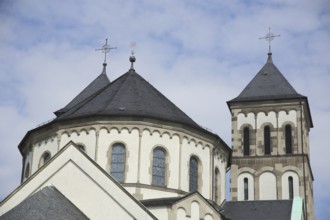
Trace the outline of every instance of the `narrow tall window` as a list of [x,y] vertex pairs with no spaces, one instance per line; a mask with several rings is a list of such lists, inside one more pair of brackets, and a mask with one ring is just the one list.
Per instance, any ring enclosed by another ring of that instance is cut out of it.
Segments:
[[286,125],[285,128],[285,142],[286,150],[286,154],[292,154],[292,130],[290,125]]
[[247,127],[245,127],[243,131],[244,135],[243,133],[243,148],[244,148],[243,150],[244,156],[248,156],[250,152],[250,135],[249,128]]
[[192,192],[197,191],[198,189],[198,162],[197,158],[193,157],[190,158],[189,176],[189,191]]
[[293,188],[293,180],[292,176],[290,176],[288,177],[288,181],[289,195],[289,199],[293,199],[294,195]]
[[215,202],[221,202],[217,200],[221,199],[220,198],[220,173],[218,168],[216,168],[215,171],[215,179],[214,183],[215,187],[214,191],[215,197]]
[[26,166],[24,175],[25,179],[29,177],[30,171],[30,165],[29,162]]
[[125,172],[126,151],[126,150],[123,144],[116,143],[118,144],[114,144],[112,148],[111,161],[111,168],[110,172],[111,176],[119,182],[124,182]]
[[152,184],[155,185],[161,186],[165,186],[165,152],[163,149],[159,148],[155,148],[153,152],[153,156],[152,175]]
[[264,129],[264,149],[265,155],[270,155],[271,150],[271,146],[269,145],[271,145],[270,134],[270,128],[269,126],[265,126]]
[[46,152],[41,156],[39,164],[39,168],[43,165],[50,160],[51,156],[49,152]]
[[249,195],[248,188],[248,178],[244,178],[244,200],[248,200],[248,193]]

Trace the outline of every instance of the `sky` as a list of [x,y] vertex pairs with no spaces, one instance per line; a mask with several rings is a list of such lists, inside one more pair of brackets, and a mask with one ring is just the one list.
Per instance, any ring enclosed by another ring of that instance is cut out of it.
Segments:
[[299,93],[308,97],[314,125],[310,132],[311,164],[314,176],[314,195],[316,219],[326,219],[330,214],[330,184],[329,161],[330,149],[327,145],[328,127],[330,123],[330,57],[330,2],[326,0],[233,0],[229,1],[209,0],[124,0],[101,0],[97,1],[75,0],[46,1],[42,0],[0,0],[0,193],[0,201],[15,189],[20,183],[22,159],[17,147],[27,131],[54,118],[53,112],[63,107],[101,73],[104,54],[96,49],[103,46],[107,37],[109,45],[116,48],[107,55],[107,74],[111,81],[127,72],[130,66],[129,59],[132,42],[136,42],[135,53],[136,59],[135,70],[199,124],[219,135],[231,147],[231,118],[226,102],[239,94],[266,62],[268,50],[268,42],[259,38],[265,36],[271,26],[271,32],[280,35],[271,42],[274,63]]

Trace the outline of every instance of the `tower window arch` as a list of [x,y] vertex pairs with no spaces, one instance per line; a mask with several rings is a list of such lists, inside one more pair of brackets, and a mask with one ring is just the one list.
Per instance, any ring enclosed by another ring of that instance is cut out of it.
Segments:
[[248,178],[244,178],[244,200],[248,200],[249,198],[248,199],[249,195],[248,197],[249,193],[249,187]]
[[198,159],[194,156],[193,155],[190,159],[189,168],[189,192],[199,191],[198,190]]
[[243,152],[244,156],[248,156],[250,153],[250,131],[249,127],[244,127],[243,132]]
[[286,125],[285,128],[285,140],[286,154],[292,154],[292,129],[291,125]]
[[111,164],[110,175],[119,182],[124,182],[125,178],[125,173],[126,153],[126,149],[124,145],[119,143],[117,143],[112,146],[111,157]]
[[48,151],[44,153],[43,154],[40,159],[39,166],[40,167],[49,161],[51,157],[51,155]]
[[164,149],[159,147],[158,147],[154,149],[153,153],[152,172],[152,184],[155,185],[161,186],[165,186],[166,165],[166,154]]
[[293,182],[293,178],[294,177],[290,176],[288,178],[288,185],[289,195],[289,199],[293,199],[294,195],[294,189]]
[[270,132],[270,128],[269,126],[265,126],[264,129],[264,151],[265,155],[270,155],[271,151],[271,145]]

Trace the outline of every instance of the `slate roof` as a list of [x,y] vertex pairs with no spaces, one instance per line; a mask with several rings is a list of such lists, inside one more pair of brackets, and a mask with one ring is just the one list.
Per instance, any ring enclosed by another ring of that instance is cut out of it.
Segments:
[[1,216],[0,215],[0,220],[8,220],[6,219],[15,220],[29,220],[33,219],[46,220],[71,219],[73,220],[75,219],[79,220],[90,219],[83,213],[72,203],[62,194],[54,187],[48,186],[28,197],[15,207]]
[[81,102],[87,98],[94,94],[106,86],[110,84],[110,81],[106,74],[106,63],[104,63],[103,66],[103,70],[101,74],[93,81],[81,92],[68,104],[63,108],[55,112],[55,115],[58,116],[64,113],[74,106]]
[[278,69],[273,63],[272,58],[272,54],[268,52],[268,58],[266,63],[258,73],[244,89],[239,96],[229,101],[230,102],[252,101],[267,100],[280,99],[297,98],[305,98],[305,96],[298,94],[292,86]]
[[262,201],[235,201],[225,202],[222,208],[221,212],[225,217],[226,220],[266,220],[264,219],[271,220],[290,220],[291,216],[292,200],[264,200]]
[[[92,116],[139,117],[145,118],[159,119],[167,121],[176,122],[200,128],[201,127],[163,95],[149,83],[138,74],[136,73],[134,69],[130,69],[129,71],[114,81],[104,86],[104,84],[100,84],[99,82],[103,76],[99,76],[100,78],[95,80],[96,83],[91,83],[87,88],[65,107],[61,114],[57,114],[58,118],[54,119],[60,121],[63,120]],[[91,94],[91,91],[97,91],[85,98],[88,95],[82,95],[82,93],[87,94]],[[100,89],[103,85],[104,87]],[[84,91],[89,91],[85,93]]]

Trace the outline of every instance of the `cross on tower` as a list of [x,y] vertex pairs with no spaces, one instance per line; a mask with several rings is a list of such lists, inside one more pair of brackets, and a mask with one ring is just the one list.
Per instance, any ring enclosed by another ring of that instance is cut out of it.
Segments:
[[269,53],[271,53],[271,41],[276,37],[280,37],[280,35],[276,35],[272,33],[271,34],[271,29],[269,26],[269,30],[268,34],[267,34],[263,37],[258,38],[260,39],[264,39],[269,42]]
[[95,49],[96,51],[101,50],[104,54],[104,64],[106,64],[106,54],[110,52],[110,50],[114,49],[118,49],[115,47],[110,47],[107,42],[108,42],[108,39],[106,39],[106,43],[101,47],[103,48]]

